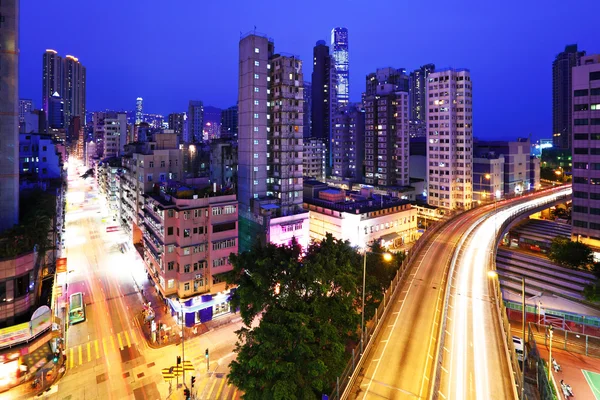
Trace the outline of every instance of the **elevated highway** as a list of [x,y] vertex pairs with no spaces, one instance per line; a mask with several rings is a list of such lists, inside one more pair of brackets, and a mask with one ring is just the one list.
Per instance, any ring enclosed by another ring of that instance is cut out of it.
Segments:
[[516,363],[511,360],[511,349],[503,330],[496,303],[494,286],[487,275],[499,236],[513,222],[540,209],[562,201],[571,194],[571,187],[562,186],[534,194],[481,207],[456,216],[438,229],[413,257],[408,276],[397,288],[382,320],[378,334],[371,338],[359,365],[341,399],[509,399],[518,398],[516,383],[520,384]]

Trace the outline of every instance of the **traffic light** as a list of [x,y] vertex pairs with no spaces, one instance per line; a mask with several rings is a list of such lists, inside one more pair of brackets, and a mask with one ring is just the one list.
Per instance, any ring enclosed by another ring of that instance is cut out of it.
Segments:
[[194,385],[196,378],[197,377],[193,376],[191,378],[191,386],[193,389]]
[[208,360],[209,356],[209,351],[208,347],[205,351],[205,356]]
[[177,365],[180,365],[181,363],[181,356],[177,356]]
[[57,352],[55,352],[53,356],[53,360],[52,360],[55,364],[58,363],[59,357],[59,353]]
[[184,391],[184,395],[186,400],[189,400],[191,397],[191,393],[189,389],[185,388]]

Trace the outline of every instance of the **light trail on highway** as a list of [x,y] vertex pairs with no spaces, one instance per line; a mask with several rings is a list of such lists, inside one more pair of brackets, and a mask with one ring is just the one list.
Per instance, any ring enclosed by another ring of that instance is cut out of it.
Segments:
[[507,357],[509,350],[501,333],[501,328],[494,301],[494,287],[488,275],[488,271],[493,268],[492,257],[496,243],[497,230],[508,220],[515,215],[537,208],[571,193],[571,188],[556,189],[553,194],[537,199],[526,200],[517,205],[505,207],[496,212],[492,209],[473,223],[470,229],[465,232],[456,249],[458,255],[454,266],[454,273],[451,283],[447,318],[449,322],[445,333],[449,343],[441,369],[441,383],[439,393],[443,398],[462,399],[507,399],[517,397],[511,373],[519,373],[519,371],[511,371]]

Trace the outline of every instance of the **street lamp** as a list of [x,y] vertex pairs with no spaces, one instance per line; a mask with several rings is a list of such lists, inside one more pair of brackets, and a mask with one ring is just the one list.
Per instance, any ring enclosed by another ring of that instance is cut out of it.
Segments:
[[553,331],[553,327],[554,326],[550,325],[549,330],[549,334],[550,342],[549,351],[548,370],[548,380],[550,383],[551,379],[551,369],[553,364],[552,361],[552,347]]
[[487,197],[486,196],[486,194],[484,190],[482,190],[482,185],[483,187],[482,181],[484,177],[488,182],[490,180],[491,176],[489,173],[484,174],[480,175],[480,198],[481,196],[481,192],[483,192],[483,198]]
[[365,249],[364,253],[363,262],[363,273],[362,296],[361,319],[361,353],[363,352],[364,334],[364,328],[365,306],[365,297],[366,275],[366,265],[367,253],[375,254],[379,254],[383,255],[383,259],[387,262],[391,261],[393,257],[390,253],[380,253],[368,251]]
[[[525,285],[525,277],[508,274],[505,275],[511,277],[521,279],[522,287],[522,324],[523,346],[523,351],[522,374],[522,379],[521,390],[522,394],[521,398],[525,400],[525,387],[524,389],[525,381],[525,372],[526,348],[525,324],[526,318],[526,308]],[[494,270],[488,271],[488,276],[492,279],[498,278],[498,273]]]

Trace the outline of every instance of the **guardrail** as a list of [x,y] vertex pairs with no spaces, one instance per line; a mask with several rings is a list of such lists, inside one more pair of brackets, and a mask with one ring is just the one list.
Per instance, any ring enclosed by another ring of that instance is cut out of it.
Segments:
[[[517,373],[520,369],[514,346],[512,339],[511,327],[508,319],[507,310],[502,297],[502,293],[500,287],[499,278],[492,281],[493,288],[492,292],[499,316],[501,322],[503,338],[505,342],[505,347],[508,351],[510,372],[514,380],[514,387],[522,388],[523,383],[521,374]],[[553,199],[546,201],[535,207],[522,210],[514,211],[501,225],[497,231],[496,242],[493,247],[492,254],[492,262],[491,269],[496,271],[496,256],[498,244],[504,233],[513,224],[525,214],[531,213],[540,208],[564,199],[568,198],[571,194],[563,194]]]

